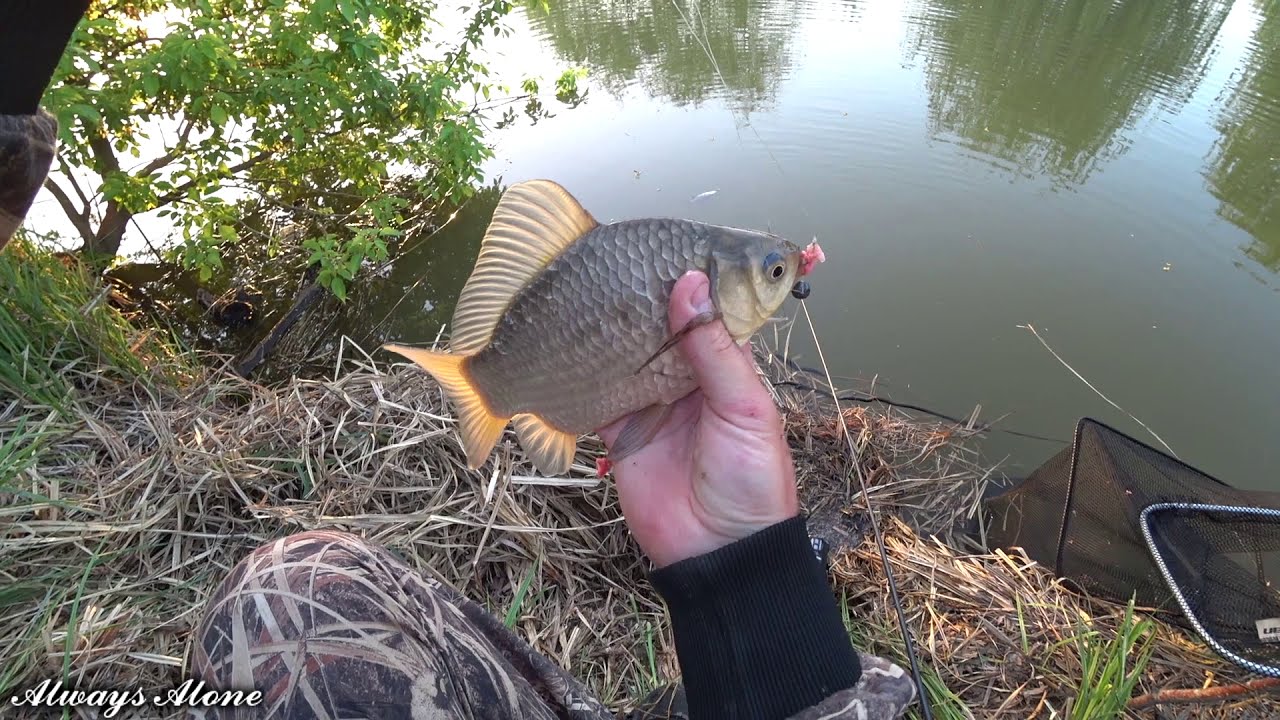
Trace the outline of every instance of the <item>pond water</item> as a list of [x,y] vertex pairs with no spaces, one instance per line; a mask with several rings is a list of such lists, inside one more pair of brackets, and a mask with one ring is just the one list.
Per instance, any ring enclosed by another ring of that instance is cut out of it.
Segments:
[[[1280,489],[1280,25],[1280,4],[1257,2],[1069,0],[1009,4],[962,0],[823,2],[728,0],[721,2],[575,0],[519,11],[514,34],[493,46],[494,65],[512,73],[549,72],[570,62],[589,68],[587,102],[547,120],[500,130],[491,174],[505,184],[535,177],[555,178],[601,220],[660,215],[773,230],[801,241],[819,237],[829,258],[815,275],[808,306],[833,374],[875,382],[880,394],[962,417],[981,404],[981,418],[1021,431],[1069,440],[1078,417],[1092,416],[1159,447],[1130,413],[1151,428],[1182,459],[1238,487]],[[468,272],[496,193],[491,191],[394,268],[384,296],[345,329],[354,336],[420,341],[434,338]],[[1025,473],[1063,445],[996,432],[983,444],[985,456],[1011,475]],[[803,316],[792,334],[792,350],[807,366],[819,363]],[[1029,324],[1096,392],[1068,369],[1024,325]],[[791,300],[782,314],[796,318],[799,308]]]
[[[326,348],[341,334],[372,350],[382,341],[430,342],[449,318],[502,185],[542,176],[561,182],[600,220],[665,215],[772,230],[802,242],[818,237],[829,258],[814,276],[808,306],[833,375],[874,383],[878,394],[962,417],[981,405],[981,420],[1001,419],[1001,427],[1062,439],[1057,443],[998,433],[984,441],[984,454],[1010,476],[1024,474],[1064,446],[1080,416],[1092,416],[1159,447],[1132,412],[1187,462],[1241,488],[1280,488],[1280,4],[1267,2],[1080,0],[1006,4],[966,0],[782,1],[574,0],[520,8],[511,21],[516,32],[490,46],[491,64],[514,80],[576,64],[588,68],[586,103],[543,120],[495,131],[497,157],[487,170],[494,183],[434,235],[412,238],[388,274],[359,287],[350,305],[318,325]],[[820,364],[801,314],[790,347],[804,365]],[[797,318],[799,307],[790,300],[781,314]],[[1060,360],[1022,325],[1032,325]]]

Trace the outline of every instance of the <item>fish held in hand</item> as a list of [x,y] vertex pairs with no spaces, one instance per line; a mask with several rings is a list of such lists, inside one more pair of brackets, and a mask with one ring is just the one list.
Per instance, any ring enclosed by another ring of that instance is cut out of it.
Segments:
[[415,362],[437,380],[455,409],[469,469],[481,467],[510,423],[521,446],[540,473],[563,474],[573,462],[579,437],[634,413],[609,452],[614,463],[648,443],[666,418],[673,403],[698,388],[692,371],[674,345],[682,334],[669,331],[668,304],[675,282],[688,271],[702,271],[709,279],[714,318],[722,321],[735,341],[743,345],[782,305],[799,276],[812,270],[814,245],[806,249],[770,233],[668,218],[643,218],[600,224],[561,186],[549,180],[533,180],[510,186],[498,204],[473,269],[455,307],[449,353],[392,344],[383,347]]

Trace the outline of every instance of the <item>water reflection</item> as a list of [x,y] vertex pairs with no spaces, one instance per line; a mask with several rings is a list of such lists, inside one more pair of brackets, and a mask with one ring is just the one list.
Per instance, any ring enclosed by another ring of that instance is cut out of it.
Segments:
[[1082,185],[1097,167],[1125,151],[1127,140],[1122,132],[1157,104],[1163,111],[1176,112],[1195,91],[1209,62],[1213,42],[1230,9],[1230,3],[1211,0],[1159,3],[1142,0],[1062,0],[1028,3],[994,3],[983,0],[921,0],[911,13],[908,52],[925,56],[931,134],[956,136],[960,144],[1025,176],[1046,175],[1059,185]]
[[[618,96],[637,83],[650,96],[661,98],[679,106],[698,105],[711,98],[722,98],[739,111],[750,112],[772,102],[791,65],[791,47],[800,16],[793,4],[774,0],[737,0],[709,3],[686,0],[583,0],[553,1],[547,3],[529,2],[526,11],[531,25],[564,61],[587,66],[594,81]],[[841,6],[854,13],[858,4],[846,1]]]
[[463,204],[449,220],[429,236],[406,239],[404,253],[397,258],[386,277],[375,279],[364,289],[357,308],[347,314],[342,330],[368,348],[382,342],[399,341],[411,344],[429,342],[451,323],[454,305],[471,272],[485,232],[505,188],[500,182],[495,181],[481,189]]
[[1207,179],[1210,191],[1219,202],[1218,215],[1252,235],[1253,243],[1244,250],[1247,256],[1272,271],[1280,272],[1280,54],[1280,7],[1271,2],[1257,2],[1261,17],[1243,65],[1242,78],[1224,105],[1217,127],[1220,136],[1211,154]]

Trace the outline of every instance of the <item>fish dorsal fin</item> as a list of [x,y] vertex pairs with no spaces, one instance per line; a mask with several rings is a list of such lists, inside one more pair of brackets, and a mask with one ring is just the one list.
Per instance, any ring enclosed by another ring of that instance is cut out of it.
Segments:
[[547,180],[530,180],[511,186],[500,199],[481,245],[475,268],[460,294],[454,315],[450,346],[453,352],[467,354],[476,352],[487,344],[497,324],[515,296],[569,245],[599,224],[560,184]]

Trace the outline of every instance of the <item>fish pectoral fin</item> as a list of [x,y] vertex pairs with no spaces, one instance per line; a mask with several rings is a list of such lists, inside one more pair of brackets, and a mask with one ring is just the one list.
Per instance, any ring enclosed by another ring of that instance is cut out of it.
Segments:
[[684,337],[697,328],[711,323],[722,318],[722,313],[718,310],[698,314],[694,317],[683,327],[675,333],[632,374],[638,374],[664,353],[677,345]]
[[673,410],[672,404],[654,404],[635,413],[621,430],[608,454],[608,459],[613,463],[617,463],[649,444]]
[[467,375],[465,366],[466,356],[452,354],[386,343],[383,348],[406,357],[428,372],[444,390],[446,395],[454,406],[458,419],[463,448],[470,469],[478,469],[489,456],[506,426],[509,419],[494,414]]
[[566,473],[572,463],[577,447],[577,435],[558,430],[533,414],[520,414],[513,417],[513,423],[520,445],[537,469],[545,475],[560,475]]

